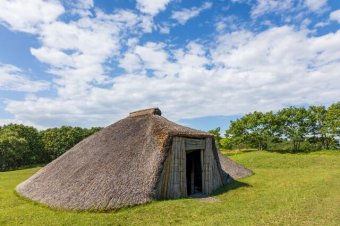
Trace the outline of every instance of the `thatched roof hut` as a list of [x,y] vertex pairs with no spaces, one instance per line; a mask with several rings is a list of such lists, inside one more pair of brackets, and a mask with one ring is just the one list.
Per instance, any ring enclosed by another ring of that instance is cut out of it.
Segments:
[[109,126],[80,142],[61,156],[44,167],[29,179],[18,185],[16,189],[18,193],[27,198],[57,208],[79,210],[108,210],[145,203],[155,199],[164,199],[185,197],[197,192],[208,194],[232,180],[228,170],[236,176],[243,176],[251,174],[251,171],[240,166],[219,154],[215,146],[214,139],[212,134],[178,125],[162,117],[159,108],[133,112],[127,117]]

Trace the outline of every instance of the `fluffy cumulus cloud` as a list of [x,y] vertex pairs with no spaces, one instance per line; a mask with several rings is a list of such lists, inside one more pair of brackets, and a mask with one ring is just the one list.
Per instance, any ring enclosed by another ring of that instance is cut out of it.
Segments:
[[[340,96],[339,82],[340,60],[340,30],[321,35],[315,35],[307,29],[300,30],[293,26],[271,26],[267,29],[259,31],[233,28],[227,31],[223,25],[215,25],[219,32],[215,34],[208,40],[196,39],[188,40],[182,45],[174,45],[168,40],[151,39],[146,41],[140,41],[146,32],[152,32],[155,25],[153,17],[165,9],[169,1],[137,1],[137,7],[142,13],[136,10],[120,9],[108,13],[94,8],[93,2],[88,0],[87,4],[77,4],[77,16],[67,21],[59,20],[57,12],[53,18],[36,23],[21,25],[5,22],[9,28],[29,32],[34,31],[41,45],[30,48],[31,55],[48,66],[48,71],[53,77],[53,86],[56,91],[56,96],[27,95],[25,99],[7,100],[5,110],[14,115],[15,120],[45,127],[67,124],[82,126],[106,125],[125,116],[128,112],[141,108],[159,106],[166,116],[175,120],[215,115],[232,115],[257,110],[275,110],[288,105],[327,104],[334,102],[336,97]],[[3,65],[0,68],[0,89],[34,92],[46,89],[51,85],[43,81],[31,81],[21,70],[13,66]],[[252,16],[258,16],[279,6],[282,10],[290,6],[290,1],[286,0],[280,5],[275,1],[258,1],[259,5],[252,9]],[[175,19],[182,24],[202,11],[211,7],[211,3],[205,3],[199,7],[180,10]],[[336,11],[330,14],[332,20],[337,20]],[[53,1],[42,1],[54,5],[58,8],[58,3]]]
[[147,0],[136,0],[137,4],[137,8],[142,12],[154,16],[160,12],[161,11],[165,9],[170,0],[151,0],[153,1]]
[[47,24],[53,21],[61,15],[64,11],[64,7],[58,1],[54,0],[32,0],[28,1],[14,0],[2,0],[0,3],[0,22],[11,29],[25,32],[36,33],[41,25]]
[[56,21],[46,26],[42,27],[40,35],[42,46],[38,48],[31,48],[31,54],[41,61],[51,66],[49,73],[57,75],[55,81],[60,87],[59,91],[60,96],[77,96],[87,94],[81,91],[89,89],[90,87],[89,83],[101,84],[105,84],[109,78],[105,73],[105,69],[103,65],[108,59],[119,55],[121,43],[120,39],[129,28],[134,28],[138,22],[136,15],[129,11],[121,10],[109,15],[99,11],[96,13],[96,17],[84,17],[76,21],[69,23],[65,23],[60,21]]
[[181,24],[183,25],[184,24],[190,19],[197,16],[203,11],[207,9],[211,8],[212,4],[211,2],[207,2],[202,5],[203,6],[197,7],[193,7],[189,9],[183,9],[178,11],[174,11],[172,14],[171,18],[176,20]]
[[36,81],[29,79],[29,77],[25,75],[24,74],[22,70],[12,65],[8,65],[0,64],[0,90],[11,91],[28,92],[32,93],[37,92],[43,90],[47,90],[50,86],[49,82],[43,81]]

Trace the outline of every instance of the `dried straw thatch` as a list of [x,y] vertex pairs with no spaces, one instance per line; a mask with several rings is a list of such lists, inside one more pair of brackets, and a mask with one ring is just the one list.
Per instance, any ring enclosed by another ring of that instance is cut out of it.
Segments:
[[[18,185],[16,189],[18,193],[27,198],[57,208],[79,210],[104,210],[113,209],[145,203],[160,197],[159,192],[163,167],[171,148],[173,137],[200,138],[212,138],[211,134],[178,125],[162,117],[159,108],[130,113],[130,116],[107,127],[82,141],[58,158],[44,167],[29,179]],[[228,174],[222,171],[222,167],[227,173],[235,170],[227,168],[236,166],[217,154],[216,148],[214,147],[216,163],[224,183],[228,183]],[[237,166],[236,175],[244,175],[249,174],[248,170]],[[219,159],[223,160],[220,165]]]
[[240,165],[235,162],[231,160],[220,152],[218,152],[219,158],[220,163],[223,171],[225,172],[234,179],[238,179],[249,176],[253,174],[253,171],[244,167],[245,166]]

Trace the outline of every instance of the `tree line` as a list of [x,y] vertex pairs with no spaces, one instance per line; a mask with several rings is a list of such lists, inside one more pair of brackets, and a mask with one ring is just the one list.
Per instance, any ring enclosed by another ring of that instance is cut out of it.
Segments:
[[290,152],[310,151],[324,149],[339,149],[340,129],[340,101],[327,108],[325,106],[295,107],[284,108],[276,112],[271,111],[263,113],[255,111],[244,116],[230,123],[229,129],[225,131],[224,137],[221,137],[220,127],[209,131],[215,135],[217,145],[223,149],[233,149],[254,148],[260,150],[266,150]]
[[20,124],[7,124],[9,125],[0,126],[0,170],[6,170],[31,165],[43,163],[47,163],[60,156],[66,151],[85,138],[102,129],[100,127],[86,128],[64,126],[57,128],[52,128],[40,131],[33,127]]

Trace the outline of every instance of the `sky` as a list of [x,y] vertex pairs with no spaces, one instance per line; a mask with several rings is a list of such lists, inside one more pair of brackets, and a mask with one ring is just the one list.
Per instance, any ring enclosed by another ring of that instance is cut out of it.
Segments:
[[0,0],[0,124],[21,123],[42,129],[64,125],[87,127],[108,125],[127,116],[129,112],[145,108],[159,107],[165,117],[181,124],[204,130],[220,127],[224,130],[230,122],[252,111],[275,111],[288,106],[329,105],[340,100],[340,0],[222,0],[208,1],[160,0],[92,0],[75,1],[57,0]]

